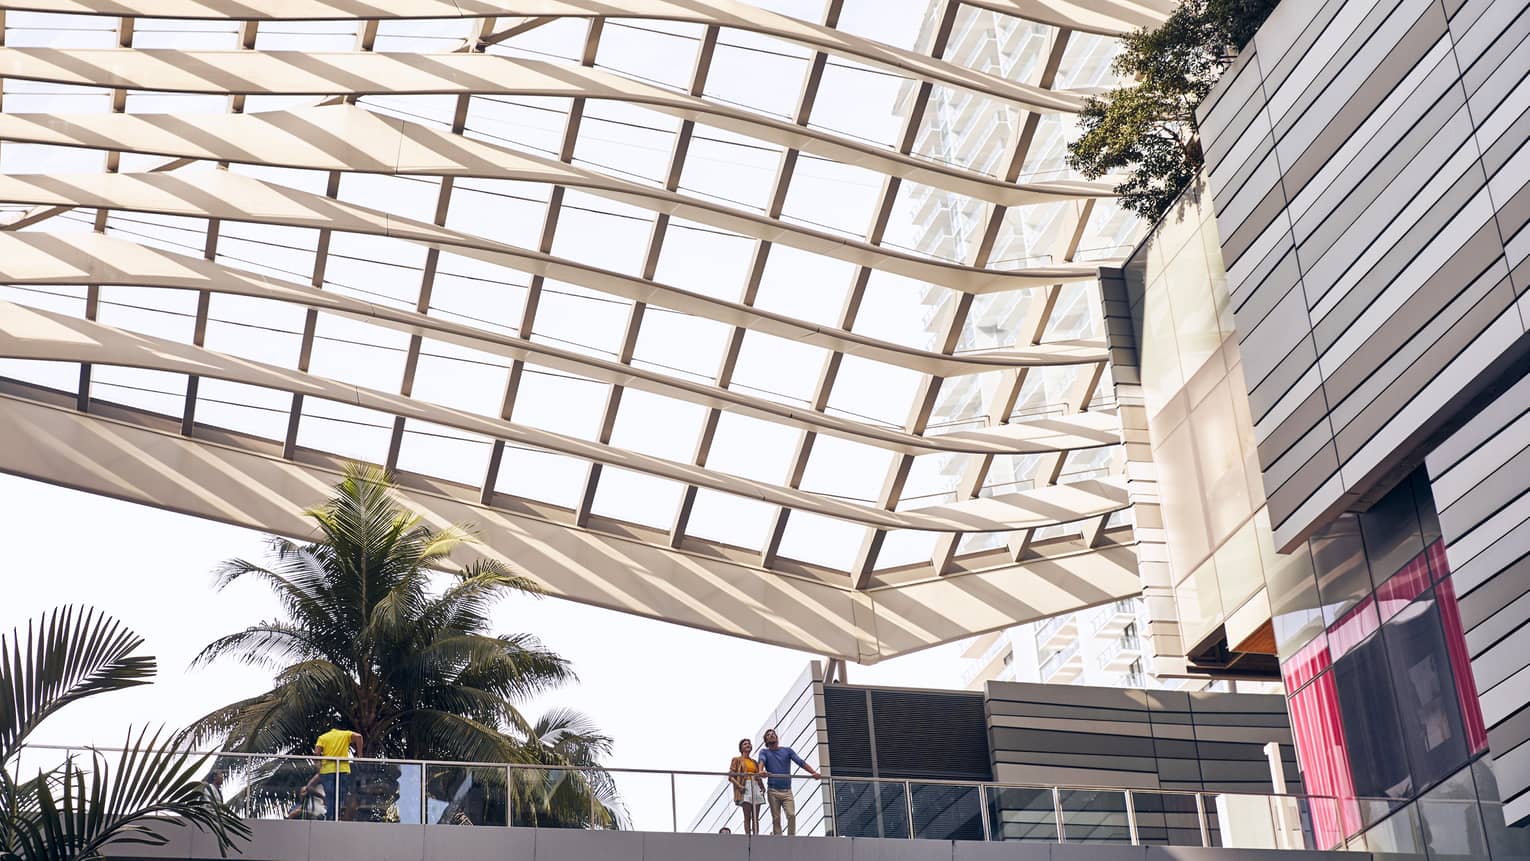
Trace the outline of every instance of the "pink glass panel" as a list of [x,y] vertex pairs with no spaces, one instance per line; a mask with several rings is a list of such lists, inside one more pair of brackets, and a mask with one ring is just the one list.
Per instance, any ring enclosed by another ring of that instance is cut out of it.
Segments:
[[1469,653],[1465,643],[1458,607],[1451,580],[1447,577],[1439,582],[1436,588],[1440,615],[1446,646],[1452,669],[1457,696],[1460,703],[1469,750],[1473,755],[1487,749],[1488,741],[1471,667]]
[[1362,641],[1379,627],[1374,594],[1369,596],[1348,611],[1328,628],[1328,642],[1332,659],[1336,660]]
[[1425,552],[1416,557],[1379,587],[1375,593],[1381,621],[1385,622],[1429,588],[1431,584],[1429,563]]
[[1291,697],[1289,703],[1294,737],[1306,792],[1316,796],[1326,796],[1340,799],[1337,812],[1332,804],[1315,798],[1312,808],[1313,827],[1320,846],[1327,848],[1338,844],[1342,838],[1359,830],[1361,824],[1341,721],[1336,689],[1332,673],[1324,673],[1309,685]]
[[1331,666],[1331,662],[1326,637],[1320,634],[1281,665],[1285,685],[1287,692],[1295,692]]

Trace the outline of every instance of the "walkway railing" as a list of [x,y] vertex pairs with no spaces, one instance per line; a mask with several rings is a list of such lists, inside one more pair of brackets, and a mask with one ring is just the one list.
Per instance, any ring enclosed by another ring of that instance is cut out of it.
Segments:
[[[337,760],[308,756],[205,752],[208,771],[226,775],[218,792],[248,819],[340,819],[385,823],[714,832],[724,825],[741,834],[742,821],[723,772],[618,768],[564,768],[535,765],[359,758]],[[943,780],[903,780],[827,777],[820,781],[801,775],[792,777],[800,834],[951,840],[1130,844],[1282,849],[1343,849],[1354,810],[1389,801],[1337,799],[1325,796],[1155,790]],[[21,752],[21,768],[47,768],[69,755],[114,754],[119,749],[33,745]],[[321,790],[302,791],[325,763],[350,770],[337,805]],[[761,810],[762,834],[771,831],[770,812]],[[697,812],[682,829],[681,809]]]

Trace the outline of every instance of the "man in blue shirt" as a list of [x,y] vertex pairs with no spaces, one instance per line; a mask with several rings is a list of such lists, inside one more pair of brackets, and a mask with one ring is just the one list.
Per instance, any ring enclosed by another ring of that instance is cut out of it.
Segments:
[[758,757],[758,765],[767,778],[767,800],[771,814],[773,835],[781,835],[781,815],[784,808],[787,819],[787,835],[795,836],[795,802],[791,788],[791,765],[795,762],[815,778],[821,779],[820,773],[807,763],[791,748],[780,745],[777,733],[774,729],[768,729],[764,735],[764,745]]

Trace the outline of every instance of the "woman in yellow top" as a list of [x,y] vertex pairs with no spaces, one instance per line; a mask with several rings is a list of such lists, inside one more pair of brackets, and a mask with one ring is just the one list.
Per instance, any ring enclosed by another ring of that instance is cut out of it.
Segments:
[[751,757],[752,743],[748,737],[740,740],[738,747],[739,755],[732,758],[728,769],[729,779],[733,786],[734,801],[741,809],[744,821],[744,834],[749,835],[756,834],[758,829],[758,819],[760,807],[765,803],[765,790],[759,774],[759,764]]

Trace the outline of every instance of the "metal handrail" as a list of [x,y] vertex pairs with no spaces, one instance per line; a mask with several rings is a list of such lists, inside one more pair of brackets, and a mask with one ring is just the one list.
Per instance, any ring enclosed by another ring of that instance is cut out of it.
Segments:
[[[795,774],[781,775],[795,784],[823,782],[825,816],[837,826],[844,812],[836,810],[835,784],[873,785],[904,793],[909,839],[917,838],[914,811],[917,787],[943,787],[972,790],[982,807],[978,812],[984,840],[1002,840],[1002,823],[996,822],[1005,790],[1029,790],[1051,796],[1058,842],[1068,839],[1066,825],[1070,814],[1062,800],[1066,793],[1120,793],[1124,802],[1122,828],[1129,831],[1132,845],[1140,845],[1141,826],[1136,799],[1155,795],[1194,798],[1198,828],[1206,845],[1210,845],[1212,827],[1206,811],[1220,798],[1264,799],[1273,827],[1278,829],[1275,803],[1305,803],[1313,818],[1312,825],[1315,834],[1318,810],[1332,815],[1331,823],[1343,822],[1342,805],[1373,803],[1395,804],[1395,799],[1347,798],[1303,793],[1231,792],[1137,788],[1092,784],[1071,785],[949,779],[871,778],[826,774],[821,778]],[[669,830],[679,832],[677,777],[726,778],[765,775],[706,770],[603,767],[364,757],[327,757],[299,754],[271,754],[206,750],[185,750],[184,755],[226,760],[330,762],[364,765],[417,766],[421,768],[421,822],[425,817],[425,769],[431,767],[506,770],[506,775],[517,770],[659,776],[667,777],[670,784]],[[36,751],[116,753],[124,748],[89,745],[28,744],[19,752]]]

